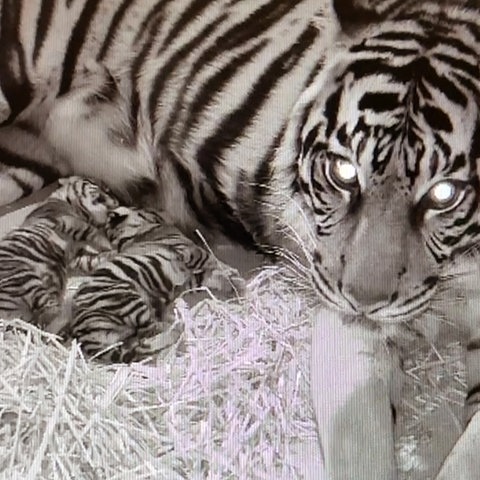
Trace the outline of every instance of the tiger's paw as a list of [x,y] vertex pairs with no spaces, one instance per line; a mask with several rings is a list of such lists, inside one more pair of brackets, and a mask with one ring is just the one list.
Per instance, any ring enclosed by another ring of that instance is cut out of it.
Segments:
[[434,480],[476,480],[479,478],[480,466],[480,458],[478,454],[480,450],[480,412],[477,412],[471,419],[465,430],[445,460],[439,473]]

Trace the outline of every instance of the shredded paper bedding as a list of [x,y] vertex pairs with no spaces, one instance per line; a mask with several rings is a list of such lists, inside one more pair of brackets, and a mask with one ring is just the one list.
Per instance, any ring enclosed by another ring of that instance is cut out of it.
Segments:
[[[0,322],[0,479],[15,479],[169,479],[242,479],[318,479],[320,461],[309,394],[310,295],[285,279],[285,272],[279,267],[264,268],[249,282],[244,299],[221,301],[210,295],[192,307],[182,297],[176,301],[174,314],[185,331],[174,347],[148,363],[106,366],[84,358],[77,343],[62,345],[57,338],[19,320]],[[460,413],[465,389],[463,366],[459,345],[452,344],[439,351],[430,345],[416,351],[404,363],[408,379],[398,416],[397,457],[404,480],[428,479],[461,429]]]

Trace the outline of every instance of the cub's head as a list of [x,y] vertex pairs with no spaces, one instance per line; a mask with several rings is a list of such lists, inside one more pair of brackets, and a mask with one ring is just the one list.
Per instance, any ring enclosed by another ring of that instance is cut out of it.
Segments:
[[152,230],[172,223],[172,221],[160,212],[151,210],[131,207],[125,207],[121,206],[109,212],[108,219],[106,226],[106,235],[114,247],[120,250],[126,245],[137,240],[142,236],[146,235]]
[[87,219],[97,226],[102,226],[106,223],[109,211],[119,206],[118,200],[106,187],[86,178],[77,176],[72,176],[67,178],[59,180],[60,188],[55,191],[50,197],[64,201],[70,204]]
[[[456,257],[480,242],[479,181],[480,129],[479,107],[480,97],[480,12],[442,6],[437,3],[407,2],[388,2],[399,6],[397,11],[373,12],[377,20],[364,28],[357,28],[349,22],[355,15],[340,22],[347,29],[329,55],[322,70],[297,103],[279,154],[284,160],[296,158],[291,179],[296,188],[296,198],[306,218],[286,210],[285,219],[302,237],[312,258],[314,282],[320,299],[326,306],[383,323],[403,322],[419,315],[427,309],[439,285],[439,281]],[[339,15],[350,11],[344,2],[336,1],[336,10]]]

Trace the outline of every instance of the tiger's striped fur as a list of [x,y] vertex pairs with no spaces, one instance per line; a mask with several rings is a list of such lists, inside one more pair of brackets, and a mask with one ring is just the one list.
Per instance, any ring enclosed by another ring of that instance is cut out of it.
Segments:
[[99,358],[104,361],[126,362],[143,359],[174,343],[178,338],[178,332],[171,330],[171,322],[165,315],[166,308],[183,291],[203,286],[226,293],[238,292],[241,287],[241,281],[238,272],[215,259],[204,249],[199,247],[172,226],[164,224],[164,218],[155,212],[121,207],[112,212],[107,231],[112,244],[118,246],[120,253],[101,263],[97,269],[82,282],[72,299],[72,318],[63,335],[77,339],[87,355]]
[[[0,317],[5,318],[19,316],[26,320],[42,326],[48,325],[61,312],[67,272],[74,269],[85,268],[85,264],[78,256],[78,249],[87,243],[100,250],[110,249],[110,244],[105,235],[94,224],[100,225],[102,221],[106,222],[107,209],[118,205],[117,200],[109,195],[89,180],[73,177],[61,182],[62,186],[28,215],[21,226],[9,233],[0,240]],[[90,215],[87,209],[93,205],[97,208]]]
[[[410,335],[445,340],[440,327],[452,323],[467,339],[471,415],[478,411],[480,376],[479,322],[470,305],[477,303],[480,286],[475,275],[467,274],[474,287],[467,303],[459,303],[457,265],[472,262],[465,252],[475,251],[480,236],[479,201],[479,92],[480,16],[475,1],[349,0],[256,0],[57,0],[3,0],[0,23],[0,87],[4,122],[0,129],[0,179],[2,204],[15,199],[55,178],[72,173],[100,178],[125,198],[155,198],[155,205],[170,214],[175,224],[188,233],[200,225],[258,250],[301,245],[312,265],[312,275],[320,304],[341,316],[340,331],[349,333],[360,325],[358,338],[371,337],[367,344],[385,352],[392,343],[407,343]],[[381,402],[386,451],[374,464],[363,443],[353,440],[348,464],[335,447],[347,437],[358,438],[348,426],[354,424],[368,439],[378,418],[355,407],[357,396],[370,386],[366,373],[345,401],[319,429],[329,478],[395,480],[390,414],[385,407],[386,387],[377,396]],[[315,397],[318,417],[337,400],[323,391]],[[462,308],[462,315],[452,314],[447,297]],[[375,395],[367,402],[375,412]],[[451,458],[466,458],[467,452]]]

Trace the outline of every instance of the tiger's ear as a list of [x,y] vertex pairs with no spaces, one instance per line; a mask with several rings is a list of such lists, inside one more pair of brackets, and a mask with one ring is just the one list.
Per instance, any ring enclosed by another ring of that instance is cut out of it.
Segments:
[[58,184],[61,186],[63,186],[67,184],[68,183],[68,179],[64,178],[59,178],[58,180]]
[[347,33],[351,33],[361,29],[371,24],[381,20],[382,16],[375,6],[371,5],[371,0],[332,0],[333,5],[333,9],[343,32]]

